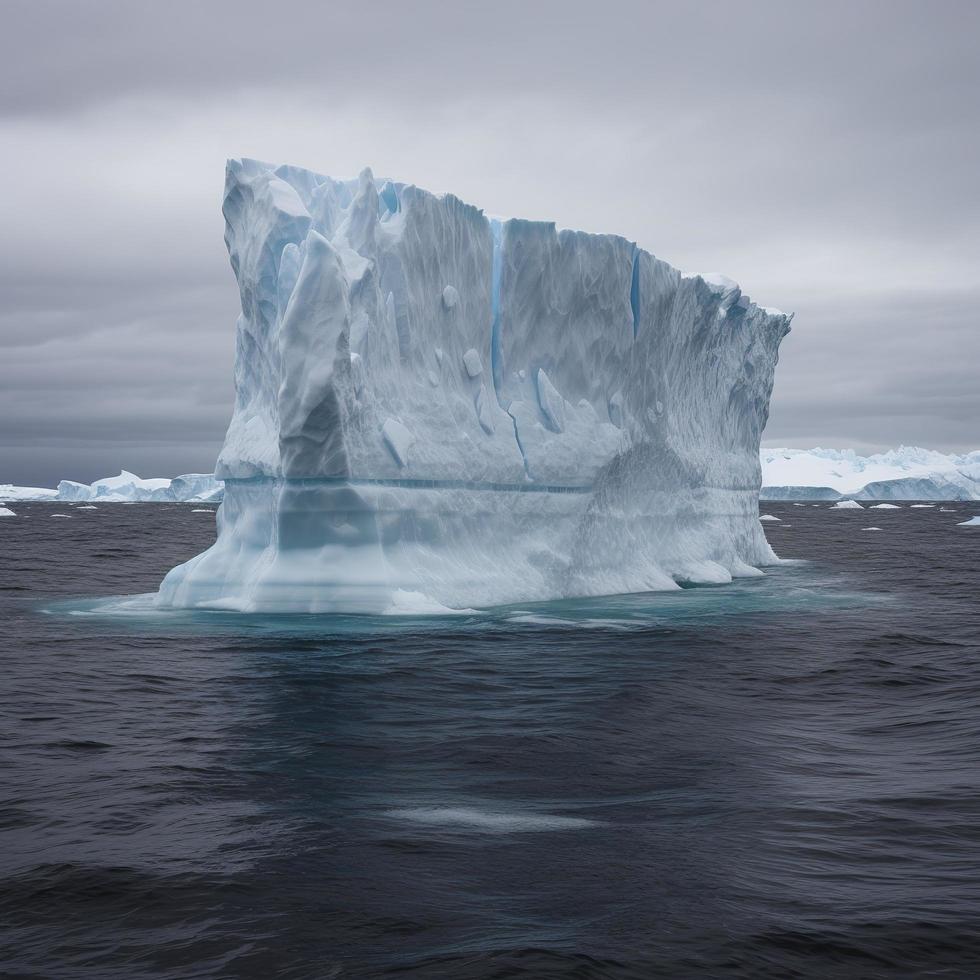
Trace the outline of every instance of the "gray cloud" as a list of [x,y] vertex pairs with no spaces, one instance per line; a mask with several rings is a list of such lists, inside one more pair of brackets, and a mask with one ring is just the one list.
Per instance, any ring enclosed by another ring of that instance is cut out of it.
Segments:
[[980,6],[972,2],[624,3],[605,8],[579,3],[414,4],[234,3],[59,2],[7,0],[0,43],[0,157],[5,190],[0,199],[0,480],[39,484],[65,476],[89,480],[125,464],[153,476],[211,467],[229,414],[237,291],[223,251],[220,200],[224,157],[249,155],[350,175],[365,165],[436,190],[450,190],[493,213],[555,219],[562,225],[624,234],[685,270],[724,271],[761,302],[797,312],[794,331],[784,344],[766,442],[793,445],[832,444],[871,449],[906,441],[949,449],[976,448],[980,393],[972,375],[980,357],[977,323],[980,228],[976,175],[980,154],[980,69],[974,52]]

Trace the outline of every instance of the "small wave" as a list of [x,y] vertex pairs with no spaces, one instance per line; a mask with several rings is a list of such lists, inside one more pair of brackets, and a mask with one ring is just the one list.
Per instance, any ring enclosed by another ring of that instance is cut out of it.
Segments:
[[550,814],[496,811],[464,807],[421,807],[397,809],[386,811],[385,815],[391,818],[428,826],[469,830],[480,830],[495,833],[532,832],[583,829],[597,825],[596,821],[580,818]]

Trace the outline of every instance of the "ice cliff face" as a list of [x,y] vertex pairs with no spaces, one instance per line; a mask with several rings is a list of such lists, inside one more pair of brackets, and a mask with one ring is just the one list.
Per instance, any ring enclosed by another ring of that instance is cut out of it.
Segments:
[[296,611],[384,611],[390,608],[483,605],[522,600],[676,587],[680,580],[723,582],[774,559],[758,524],[759,439],[766,420],[777,350],[791,318],[753,305],[729,279],[685,275],[620,237],[559,230],[550,222],[495,221],[451,195],[440,197],[406,184],[375,180],[368,169],[352,182],[246,160],[229,162],[225,194],[226,242],[240,289],[235,409],[215,475],[226,483],[216,545],[168,575],[160,590],[160,603]]

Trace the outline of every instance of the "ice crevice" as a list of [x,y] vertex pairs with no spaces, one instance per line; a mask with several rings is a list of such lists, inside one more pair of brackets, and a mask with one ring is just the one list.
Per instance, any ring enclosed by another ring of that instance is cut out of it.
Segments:
[[780,341],[791,317],[761,309],[717,277],[687,277],[623,237],[559,229],[551,222],[492,218],[462,200],[363,172],[352,181],[245,159],[228,161],[225,192],[226,243],[241,295],[235,375],[235,407],[214,476],[225,485],[215,545],[169,573],[158,592],[160,605],[271,611],[380,613],[398,606],[398,596],[422,596],[418,608],[455,608],[676,587],[678,581],[724,582],[776,560],[758,521],[759,449]]

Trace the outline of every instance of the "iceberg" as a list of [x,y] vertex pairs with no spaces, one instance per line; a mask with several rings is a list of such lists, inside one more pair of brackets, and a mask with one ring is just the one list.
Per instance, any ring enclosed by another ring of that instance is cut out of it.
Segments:
[[87,502],[94,500],[107,503],[120,502],[220,502],[224,486],[210,474],[186,474],[173,479],[163,478],[143,479],[123,469],[118,476],[104,478],[88,484],[67,480],[60,481],[57,489],[12,486],[8,484],[0,485],[0,501],[30,501]]
[[156,599],[161,606],[296,612],[397,612],[405,607],[444,610],[532,600],[674,588],[685,582],[726,582],[777,561],[758,522],[759,452],[779,346],[792,317],[757,307],[731,280],[683,274],[621,236],[561,230],[550,222],[492,218],[451,194],[439,195],[365,171],[351,181],[246,159],[228,162],[224,199],[225,239],[242,300],[237,332],[234,410],[214,476],[225,484],[215,545],[167,574]]
[[763,486],[760,492],[760,500],[765,501],[835,501],[841,499],[841,494],[832,488],[823,486]]
[[15,486],[10,484],[0,484],[0,502],[17,502],[51,500],[57,499],[57,491],[52,489],[44,488]]
[[821,449],[803,450],[780,448],[760,450],[763,478],[762,500],[837,499],[844,496],[861,500],[980,500],[980,451],[962,454],[948,454],[923,448],[902,446],[879,454],[861,456],[851,450]]

